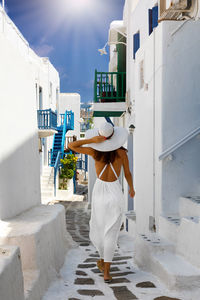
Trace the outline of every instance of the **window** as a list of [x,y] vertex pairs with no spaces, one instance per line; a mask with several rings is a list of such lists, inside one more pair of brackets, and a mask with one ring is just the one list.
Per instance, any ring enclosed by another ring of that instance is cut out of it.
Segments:
[[149,36],[153,31],[153,29],[158,26],[158,6],[153,7],[151,10],[150,8],[148,12],[149,22]]
[[133,59],[135,59],[135,56],[137,51],[140,47],[140,32],[137,32],[137,33],[133,35]]

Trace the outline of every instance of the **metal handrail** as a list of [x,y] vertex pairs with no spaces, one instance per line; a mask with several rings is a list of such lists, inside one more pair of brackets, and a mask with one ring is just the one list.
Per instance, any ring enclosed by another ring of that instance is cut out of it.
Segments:
[[[65,140],[65,136],[67,129],[71,129],[72,131],[74,128],[74,113],[71,111],[66,111],[65,114],[61,114],[61,126],[63,126],[62,140],[61,147],[61,151],[58,151],[56,159],[54,166],[54,196],[56,196],[56,179],[57,173],[61,165],[60,160],[60,159],[64,157],[64,150]],[[54,136],[54,141],[55,139],[55,134]]]
[[54,196],[56,196],[56,181],[57,173],[61,165],[60,160],[62,158],[63,154],[61,151],[58,151],[58,152],[55,163],[54,168]]
[[162,160],[171,154],[180,147],[197,135],[200,134],[200,127],[196,128],[196,129],[192,131],[183,138],[178,142],[173,145],[163,152],[162,153],[159,157],[159,160]]
[[64,152],[65,137],[66,132],[67,128],[67,110],[65,113],[63,125],[62,141],[61,147],[61,151]]

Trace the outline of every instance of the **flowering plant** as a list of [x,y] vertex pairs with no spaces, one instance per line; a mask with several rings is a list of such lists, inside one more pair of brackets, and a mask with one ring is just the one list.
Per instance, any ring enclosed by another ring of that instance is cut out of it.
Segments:
[[67,154],[65,158],[60,160],[62,164],[62,165],[60,173],[60,179],[62,179],[62,184],[60,184],[60,188],[62,189],[66,189],[67,187],[67,183],[68,179],[72,179],[74,175],[74,173],[76,169],[76,163],[78,159],[74,154]]

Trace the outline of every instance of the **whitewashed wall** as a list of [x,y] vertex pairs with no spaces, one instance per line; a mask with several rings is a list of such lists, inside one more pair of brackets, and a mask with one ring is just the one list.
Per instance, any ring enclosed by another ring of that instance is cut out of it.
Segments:
[[[167,21],[161,22],[150,36],[148,32],[148,8],[152,8],[156,3],[155,1],[126,1],[124,12],[124,22],[127,27],[127,89],[134,109],[131,116],[126,115],[126,127],[131,119],[135,120],[134,147],[134,177],[136,192],[137,227],[139,232],[149,231],[149,216],[155,216],[157,225],[159,214],[178,213],[179,203],[179,196],[198,193],[200,179],[198,155],[199,151],[198,136],[175,152],[172,162],[166,158],[162,163],[158,158],[161,153],[199,126],[199,69],[199,60],[198,56],[199,42],[198,36],[199,28],[199,21],[190,21],[184,22]],[[137,53],[134,61],[133,56],[133,35],[140,29],[140,48]],[[143,59],[144,65],[144,85],[141,89],[140,78],[141,73],[140,64]]]
[[[35,113],[37,114],[36,110],[39,109],[39,88],[42,87],[42,109],[47,109],[51,108],[54,112],[57,109],[58,97],[60,89],[60,81],[58,72],[50,62],[48,58],[41,58],[30,48],[29,44],[25,39],[16,26],[12,21],[3,11],[0,6],[0,31],[5,38],[9,41],[10,45],[23,57],[24,61],[29,62],[33,76],[34,76],[33,81],[32,92],[35,93]],[[40,169],[42,174],[43,166],[48,164],[48,151],[52,146],[53,141],[53,137],[49,137],[44,139],[44,144],[42,148],[42,153],[40,153]]]
[[[60,88],[60,82],[59,75],[57,71],[51,63],[48,58],[41,58],[37,56],[36,57],[34,52],[32,52],[33,67],[35,74],[35,81],[37,85],[36,92],[36,106],[39,110],[39,88],[42,87],[42,99],[43,97],[42,109],[47,109],[51,108],[54,111],[58,110],[58,104]],[[44,139],[44,145],[42,148],[42,153],[40,153],[41,169],[42,174],[43,167],[48,165],[48,151],[52,148],[53,142],[53,135]]]
[[[162,151],[178,142],[188,134],[200,126],[200,100],[199,102],[200,88],[199,82],[200,74],[200,67],[199,54],[200,42],[199,37],[200,21],[189,21],[185,23],[181,22],[161,22],[163,49],[162,53],[163,61],[163,68],[162,72],[163,76],[162,103]],[[197,193],[199,189],[200,175],[200,164],[199,155],[200,147],[198,137],[196,137],[173,153],[173,161],[163,160],[162,194],[163,210],[164,214],[177,212],[179,207],[179,196]]]
[[0,32],[0,80],[1,84],[0,93],[1,110],[0,127],[0,138],[1,142],[0,153],[0,219],[10,218],[40,203],[39,159],[38,146],[38,136],[35,94],[35,80],[33,68],[31,64],[13,44],[4,33]]
[[80,99],[80,95],[77,93],[61,93],[59,99],[59,114],[61,114],[65,113],[66,110],[74,112],[74,130],[72,131],[70,131],[66,134],[71,136],[76,135],[78,140],[79,139],[80,139]]
[[45,144],[39,160],[38,147],[37,109],[39,108],[39,86],[43,91],[43,102],[42,109],[49,109],[56,110],[60,86],[58,73],[47,58],[42,58],[36,55],[15,25],[0,7],[0,71],[1,88],[0,89],[0,100],[3,111],[1,119],[1,128],[5,129],[0,131],[2,144],[0,152],[1,170],[2,181],[0,180],[2,186],[0,195],[1,199],[0,214],[0,218],[4,218],[11,217],[31,207],[40,203],[40,190],[38,172],[40,164],[42,169],[43,165],[48,163],[48,151],[52,146],[53,137],[45,138]]

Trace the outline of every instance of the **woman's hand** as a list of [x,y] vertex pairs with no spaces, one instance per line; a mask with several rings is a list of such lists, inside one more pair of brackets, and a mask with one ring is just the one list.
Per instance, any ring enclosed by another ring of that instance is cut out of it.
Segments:
[[106,140],[106,137],[102,136],[96,136],[92,138],[91,139],[92,143],[100,143]]
[[135,192],[134,188],[130,189],[129,190],[129,194],[132,199],[135,195]]

